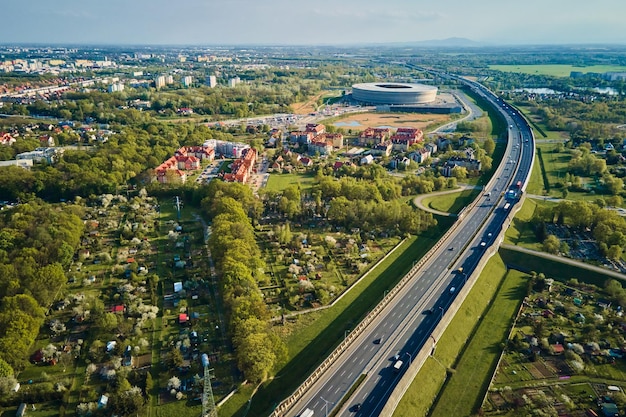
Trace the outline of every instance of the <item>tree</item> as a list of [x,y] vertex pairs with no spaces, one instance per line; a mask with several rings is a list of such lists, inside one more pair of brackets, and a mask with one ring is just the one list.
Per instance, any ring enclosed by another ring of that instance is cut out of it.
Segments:
[[111,408],[113,412],[121,416],[125,416],[129,417],[138,415],[145,405],[145,399],[140,388],[135,386],[129,390],[115,394],[111,398]]
[[184,360],[183,356],[181,352],[178,348],[174,348],[170,351],[169,356],[170,363],[177,368],[181,366],[184,362]]
[[548,235],[546,239],[544,240],[543,245],[543,249],[544,251],[549,253],[556,254],[558,253],[561,246],[561,243],[559,239],[554,235]]
[[452,176],[456,178],[457,180],[461,180],[467,178],[468,172],[466,167],[459,166],[455,166],[452,170]]
[[486,154],[490,156],[492,156],[495,150],[495,142],[492,138],[488,138],[484,141],[483,145],[483,149],[484,149]]
[[13,369],[7,362],[0,358],[0,378],[14,377],[14,373]]

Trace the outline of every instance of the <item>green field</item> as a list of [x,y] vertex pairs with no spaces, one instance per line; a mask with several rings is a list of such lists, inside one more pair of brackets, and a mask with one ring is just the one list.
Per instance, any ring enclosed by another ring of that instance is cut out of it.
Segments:
[[[504,295],[502,300],[497,299],[489,314],[478,327],[481,337],[488,337],[487,347],[478,339],[475,346],[468,346],[466,353],[473,358],[480,356],[480,373],[474,377],[476,381],[472,383],[482,387],[490,377],[488,373],[494,358],[499,352],[498,343],[503,337],[502,326],[506,327],[511,318],[509,303],[518,304],[516,288],[523,276],[516,272],[507,273],[505,266],[500,257],[496,255],[490,259],[470,293],[437,344],[435,359],[429,357],[399,404],[394,414],[395,417],[404,417],[425,416],[444,382],[446,374],[445,368],[454,368],[445,386],[444,395],[449,395],[453,404],[459,403],[460,392],[466,390],[473,372],[479,372],[478,369],[472,370],[472,366],[478,366],[469,360],[464,360],[465,356],[456,365],[459,354],[463,349],[468,339],[472,337],[478,318],[484,314],[502,281],[508,277],[500,293]],[[466,408],[471,409],[482,392],[478,388],[467,393],[475,398],[464,398]],[[460,416],[464,415],[460,409],[452,413],[436,415]],[[456,395],[446,394],[450,385],[451,393],[456,391]],[[505,323],[496,326],[496,323]],[[492,341],[498,338],[498,342]]]
[[568,77],[572,71],[576,71],[586,73],[602,73],[614,71],[617,72],[622,72],[626,71],[626,67],[622,66],[601,65],[587,66],[583,67],[570,65],[550,64],[545,65],[490,65],[489,69],[505,72],[513,72],[526,74],[545,75],[559,77]]
[[314,185],[315,179],[314,175],[311,173],[300,174],[296,173],[286,174],[272,173],[270,175],[265,188],[268,191],[281,191],[292,185],[300,185],[302,191],[309,190]]

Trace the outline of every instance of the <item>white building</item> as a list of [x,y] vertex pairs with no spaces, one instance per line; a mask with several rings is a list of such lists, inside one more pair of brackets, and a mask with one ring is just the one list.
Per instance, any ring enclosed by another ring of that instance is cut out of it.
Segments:
[[110,85],[109,84],[108,91],[110,93],[119,92],[124,91],[124,85],[125,84],[117,82],[119,83],[114,83]]
[[213,88],[217,86],[217,80],[215,75],[211,75],[206,77],[206,84],[211,88]]
[[237,76],[228,80],[228,86],[230,87],[234,87],[241,82],[241,79]]
[[193,82],[193,77],[191,76],[184,76],[181,81],[183,87],[190,87]]
[[166,85],[166,81],[165,76],[162,75],[155,78],[155,87],[158,89],[165,86]]

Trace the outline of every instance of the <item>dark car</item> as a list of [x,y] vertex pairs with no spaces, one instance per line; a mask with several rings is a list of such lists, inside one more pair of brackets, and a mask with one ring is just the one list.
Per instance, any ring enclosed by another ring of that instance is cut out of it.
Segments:
[[359,403],[355,404],[355,405],[351,407],[351,411],[353,412],[357,412],[361,410],[362,404],[360,403]]

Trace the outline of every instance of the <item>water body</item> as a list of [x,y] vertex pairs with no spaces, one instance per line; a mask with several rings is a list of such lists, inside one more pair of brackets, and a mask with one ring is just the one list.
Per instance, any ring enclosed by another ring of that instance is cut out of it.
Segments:
[[359,127],[363,125],[358,122],[359,121],[351,121],[347,122],[340,122],[334,123],[334,126],[339,127]]
[[619,91],[615,90],[616,89],[609,87],[605,87],[601,88],[595,87],[597,88],[593,88],[593,91],[597,92],[601,94],[614,95],[619,95]]
[[564,93],[548,88],[524,88],[520,89],[516,89],[512,91],[517,92],[526,92],[534,94],[540,94],[549,95],[558,94],[562,94]]

